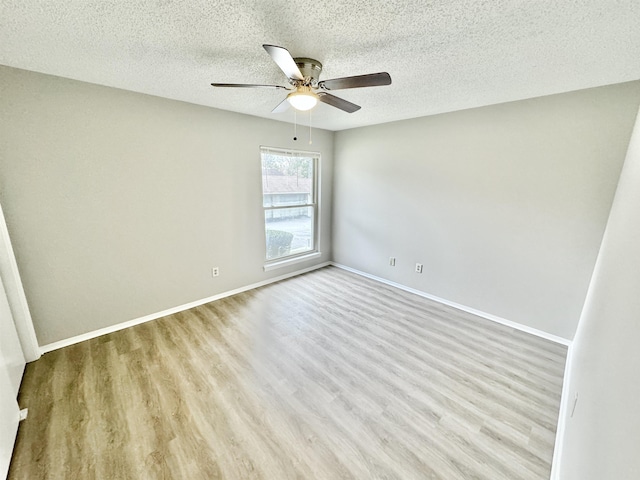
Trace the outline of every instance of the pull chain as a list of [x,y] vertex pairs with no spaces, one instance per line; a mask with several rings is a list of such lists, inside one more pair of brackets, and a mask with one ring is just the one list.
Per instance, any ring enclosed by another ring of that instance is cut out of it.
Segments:
[[312,113],[310,109],[309,111],[309,145],[313,144],[312,143],[311,135],[312,129]]
[[294,108],[294,135],[293,140],[296,141],[297,141],[297,112]]

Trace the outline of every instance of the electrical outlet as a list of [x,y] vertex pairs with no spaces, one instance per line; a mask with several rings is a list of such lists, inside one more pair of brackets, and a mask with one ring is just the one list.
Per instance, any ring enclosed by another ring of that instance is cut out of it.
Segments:
[[419,263],[416,263],[415,270],[416,273],[420,273],[420,275],[423,271],[423,265]]
[[390,257],[389,260],[389,265],[391,266],[395,266],[396,264],[396,258],[394,257]]
[[218,277],[219,275],[219,267],[212,267],[212,277]]

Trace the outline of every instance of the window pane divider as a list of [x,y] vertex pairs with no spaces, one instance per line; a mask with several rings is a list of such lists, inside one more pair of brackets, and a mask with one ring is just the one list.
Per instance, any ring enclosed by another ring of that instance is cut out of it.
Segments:
[[273,210],[291,208],[311,207],[315,207],[316,205],[315,203],[312,203],[308,204],[295,204],[278,206],[264,207],[262,208],[265,210]]

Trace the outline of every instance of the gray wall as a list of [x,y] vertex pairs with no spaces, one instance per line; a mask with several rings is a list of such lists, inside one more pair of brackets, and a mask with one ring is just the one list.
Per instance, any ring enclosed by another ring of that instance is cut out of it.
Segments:
[[[313,146],[292,140],[292,125],[0,66],[0,196],[38,336],[41,345],[139,317],[330,260],[333,132],[315,130]],[[264,239],[261,200],[260,145],[318,151],[322,154],[322,258],[267,273],[263,272]],[[215,279],[211,275],[211,266],[220,266],[221,276]]]
[[[316,130],[313,146],[292,140],[292,125],[0,66],[0,201],[4,209],[41,345],[156,312],[332,259],[338,262],[467,306],[567,338],[573,338],[640,99],[640,81],[335,133],[335,209],[331,234],[334,133]],[[266,273],[262,271],[263,240],[258,147],[262,145],[315,150],[323,154],[321,259]],[[412,272],[416,261],[425,264],[423,275]],[[223,275],[213,280],[210,267],[219,266]],[[388,256],[397,256],[397,267],[388,267]]]
[[[635,480],[640,478],[640,416],[638,412],[640,393],[638,370],[640,363],[640,121],[639,116],[626,159],[574,343],[570,370],[568,376],[570,383],[568,392],[569,408],[567,414],[559,475],[556,479],[569,480]],[[570,416],[576,394],[578,398],[573,416]]]
[[[640,82],[628,83],[394,123],[343,131],[336,134],[333,233],[333,256],[337,262],[479,310],[569,339],[573,338],[612,201],[640,98]],[[413,273],[416,261],[424,264],[424,274]],[[388,266],[388,257],[397,256],[397,267]]]

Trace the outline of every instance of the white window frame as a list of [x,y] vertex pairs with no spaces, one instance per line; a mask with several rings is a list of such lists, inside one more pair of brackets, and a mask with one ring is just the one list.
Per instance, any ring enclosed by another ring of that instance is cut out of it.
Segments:
[[[296,263],[320,257],[320,211],[320,176],[321,154],[317,152],[303,151],[283,148],[260,146],[260,153],[261,188],[262,194],[260,198],[263,212],[262,216],[263,226],[264,270],[266,271],[287,266]],[[290,205],[274,206],[264,207],[264,188],[262,176],[263,166],[263,153],[271,153],[282,156],[299,157],[311,158],[313,162],[312,171],[313,173],[311,202]],[[291,208],[300,208],[307,207],[312,209],[313,214],[312,229],[312,238],[313,246],[311,250],[305,250],[304,252],[296,253],[270,260],[267,257],[267,245],[266,232],[267,228],[266,219],[266,212],[270,210],[285,210]]]

